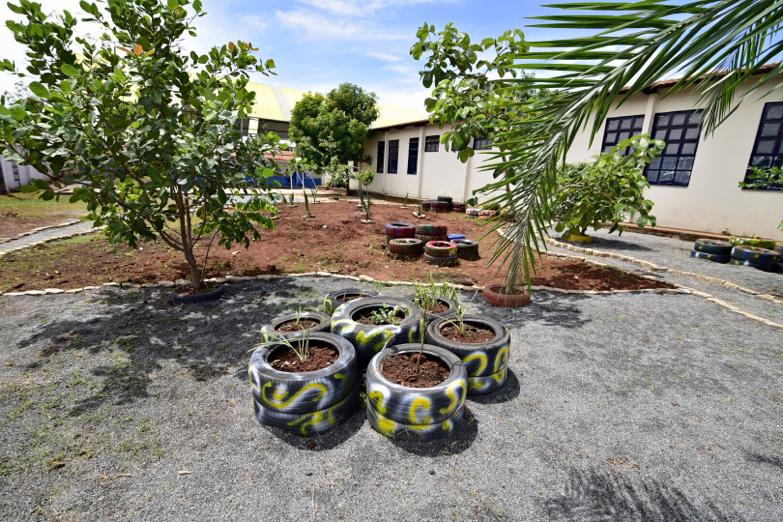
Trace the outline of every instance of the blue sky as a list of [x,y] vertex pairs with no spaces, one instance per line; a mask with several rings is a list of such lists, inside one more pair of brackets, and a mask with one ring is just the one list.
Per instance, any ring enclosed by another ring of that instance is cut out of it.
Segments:
[[[415,39],[416,29],[425,21],[441,27],[451,20],[475,39],[501,34],[504,30],[531,23],[526,17],[544,13],[547,9],[539,7],[540,1],[406,0],[202,0],[208,15],[198,21],[199,36],[187,46],[203,51],[212,46],[239,39],[248,40],[260,48],[263,58],[273,58],[277,64],[277,76],[260,80],[267,83],[306,90],[325,91],[344,81],[354,82],[378,94],[382,102],[405,107],[420,107],[426,93],[418,81],[418,64],[407,53]],[[0,5],[3,26],[0,30],[0,57],[23,61],[23,51],[13,40],[3,22],[12,15],[3,1]],[[64,8],[79,13],[78,0],[42,0],[46,12],[61,12]],[[12,88],[13,79],[0,77],[0,92]],[[541,32],[527,31],[528,37],[541,37]]]

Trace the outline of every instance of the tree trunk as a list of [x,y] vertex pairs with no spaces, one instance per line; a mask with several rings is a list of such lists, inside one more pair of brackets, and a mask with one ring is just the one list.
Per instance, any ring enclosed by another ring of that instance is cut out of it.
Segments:
[[184,254],[188,263],[190,272],[190,281],[193,288],[198,289],[203,288],[203,281],[202,277],[203,273],[199,266],[194,253],[193,252],[193,245],[187,245],[184,250]]

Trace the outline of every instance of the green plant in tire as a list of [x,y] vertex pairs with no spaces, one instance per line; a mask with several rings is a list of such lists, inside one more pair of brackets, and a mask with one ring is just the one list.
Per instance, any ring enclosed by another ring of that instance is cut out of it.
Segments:
[[374,325],[379,325],[391,324],[395,325],[399,324],[400,320],[399,314],[402,310],[398,307],[383,306],[371,312],[370,317]]
[[[310,349],[310,332],[306,329],[302,334],[301,338],[292,343],[289,339],[281,335],[273,338],[253,348],[254,350],[260,347],[263,347],[275,345],[281,345],[291,350],[299,359],[302,362],[306,361],[309,357]],[[297,317],[297,322],[300,320]]]

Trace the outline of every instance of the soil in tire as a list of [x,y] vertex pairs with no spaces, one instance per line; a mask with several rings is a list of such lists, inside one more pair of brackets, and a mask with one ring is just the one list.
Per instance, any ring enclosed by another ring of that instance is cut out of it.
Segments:
[[496,336],[495,332],[490,328],[485,328],[465,323],[461,330],[457,324],[447,323],[439,330],[441,334],[448,339],[457,343],[464,344],[482,344],[493,340]]
[[318,321],[311,319],[304,318],[297,320],[295,319],[283,322],[275,328],[276,331],[288,333],[289,332],[295,332],[305,330],[314,327],[319,324]]
[[270,365],[276,370],[284,372],[297,373],[315,371],[326,368],[334,363],[339,356],[339,352],[332,346],[328,344],[315,341],[311,341],[306,352],[306,356],[303,360],[291,349],[287,347],[282,347],[274,350],[270,355],[268,360]]
[[447,380],[450,374],[450,370],[439,358],[430,356],[426,353],[406,353],[387,357],[383,360],[381,371],[385,378],[393,383],[410,388],[426,388],[433,387]]

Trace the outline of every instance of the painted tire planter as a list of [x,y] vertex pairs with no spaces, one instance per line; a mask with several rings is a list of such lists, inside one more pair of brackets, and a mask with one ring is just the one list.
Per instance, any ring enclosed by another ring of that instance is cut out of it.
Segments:
[[[260,423],[275,426],[300,435],[306,436],[328,430],[349,416],[356,408],[358,359],[354,347],[345,339],[326,332],[315,332],[308,335],[310,340],[329,345],[338,351],[338,357],[330,366],[315,371],[303,372],[288,372],[277,370],[270,364],[269,359],[276,350],[287,348],[282,344],[269,343],[256,349],[251,356],[248,374],[257,419]],[[292,344],[304,338],[300,333],[286,337]]]
[[351,288],[347,288],[328,293],[324,299],[323,305],[325,313],[331,315],[337,307],[346,302],[364,297],[371,297],[379,295],[377,291],[367,289]]
[[731,255],[723,255],[704,252],[692,250],[690,254],[690,258],[704,259],[715,262],[722,263],[728,263],[731,259]]
[[697,239],[694,244],[693,251],[709,254],[712,254],[721,256],[730,257],[732,249],[732,244],[728,242],[708,239]]
[[175,292],[172,292],[171,299],[174,304],[190,304],[210,301],[219,299],[224,293],[226,289],[226,285],[221,285],[207,292],[180,295]]
[[420,239],[410,238],[400,238],[398,239],[390,239],[388,247],[389,252],[392,256],[401,257],[419,257],[422,253],[424,244]]
[[367,415],[370,425],[378,432],[389,437],[408,432],[423,441],[435,440],[449,434],[458,426],[464,411],[464,403],[467,392],[467,376],[463,363],[458,357],[447,350],[436,346],[424,345],[423,352],[429,356],[438,358],[449,367],[449,375],[446,380],[433,387],[425,388],[413,388],[399,385],[388,380],[382,373],[383,360],[391,356],[409,353],[418,353],[422,346],[416,342],[386,348],[371,359],[366,372],[367,408]]
[[434,257],[452,257],[457,255],[457,246],[455,243],[448,241],[432,241],[424,244],[424,252]]
[[446,349],[458,356],[462,361],[467,372],[470,394],[479,394],[488,393],[501,387],[505,384],[507,375],[507,367],[510,345],[510,333],[504,325],[488,317],[475,315],[465,315],[462,320],[466,324],[491,330],[494,334],[493,339],[482,343],[461,343],[445,337],[441,332],[442,328],[450,323],[450,317],[439,318],[431,322],[427,328],[426,335],[426,342]]
[[[282,336],[285,337],[307,331],[311,333],[318,331],[325,332],[329,332],[331,319],[328,315],[318,312],[303,312],[299,314],[295,313],[288,313],[277,316],[261,329],[261,336],[263,341],[266,342]],[[300,330],[289,332],[281,331],[278,329],[288,323],[296,322],[297,319],[303,320],[316,321],[315,325]]]
[[421,240],[423,244],[428,243],[432,241],[449,241],[446,235],[440,236],[436,236],[417,233],[414,238]]
[[506,307],[520,307],[528,305],[531,301],[530,293],[524,292],[517,294],[506,294],[502,292],[504,285],[499,284],[485,287],[482,291],[482,296],[484,300],[493,306]]
[[387,237],[391,239],[400,238],[413,238],[416,232],[416,228],[413,224],[398,222],[386,223],[385,229]]
[[456,202],[452,204],[452,210],[455,212],[464,213],[466,209],[466,207],[464,203],[456,203]]
[[[456,303],[452,300],[442,296],[437,298],[438,302],[446,306],[446,310],[439,312],[429,312],[427,315],[427,322],[428,324],[440,317],[446,317],[456,312],[457,311],[457,307]],[[415,295],[411,295],[406,298],[415,305],[421,308],[420,304],[416,302]]]
[[738,246],[743,246],[754,247],[773,250],[775,248],[776,244],[774,240],[765,239],[759,238],[749,238],[732,236],[729,241],[731,245]]
[[417,226],[416,233],[420,235],[434,236],[443,237],[447,237],[447,227],[444,225],[426,224],[422,224]]
[[[780,259],[780,254],[772,250],[757,247],[739,246],[735,246],[732,250],[731,255],[733,264],[741,264],[747,266],[751,266],[758,269],[769,271],[776,270]],[[740,263],[734,263],[735,260]]]
[[[366,362],[386,347],[415,341],[419,339],[420,323],[423,315],[421,309],[409,301],[390,297],[366,297],[340,305],[335,311],[332,317],[331,326],[332,333],[346,338],[354,347],[360,359]],[[397,307],[404,313],[404,317],[400,320],[399,324],[369,325],[358,322],[353,317],[369,309],[377,309],[385,306]]]
[[432,265],[441,266],[454,266],[459,264],[459,260],[456,255],[446,256],[434,256],[425,252],[423,257],[425,262]]
[[453,241],[457,247],[457,257],[461,259],[470,260],[477,260],[480,258],[479,253],[479,245],[477,241],[466,239],[458,239]]

